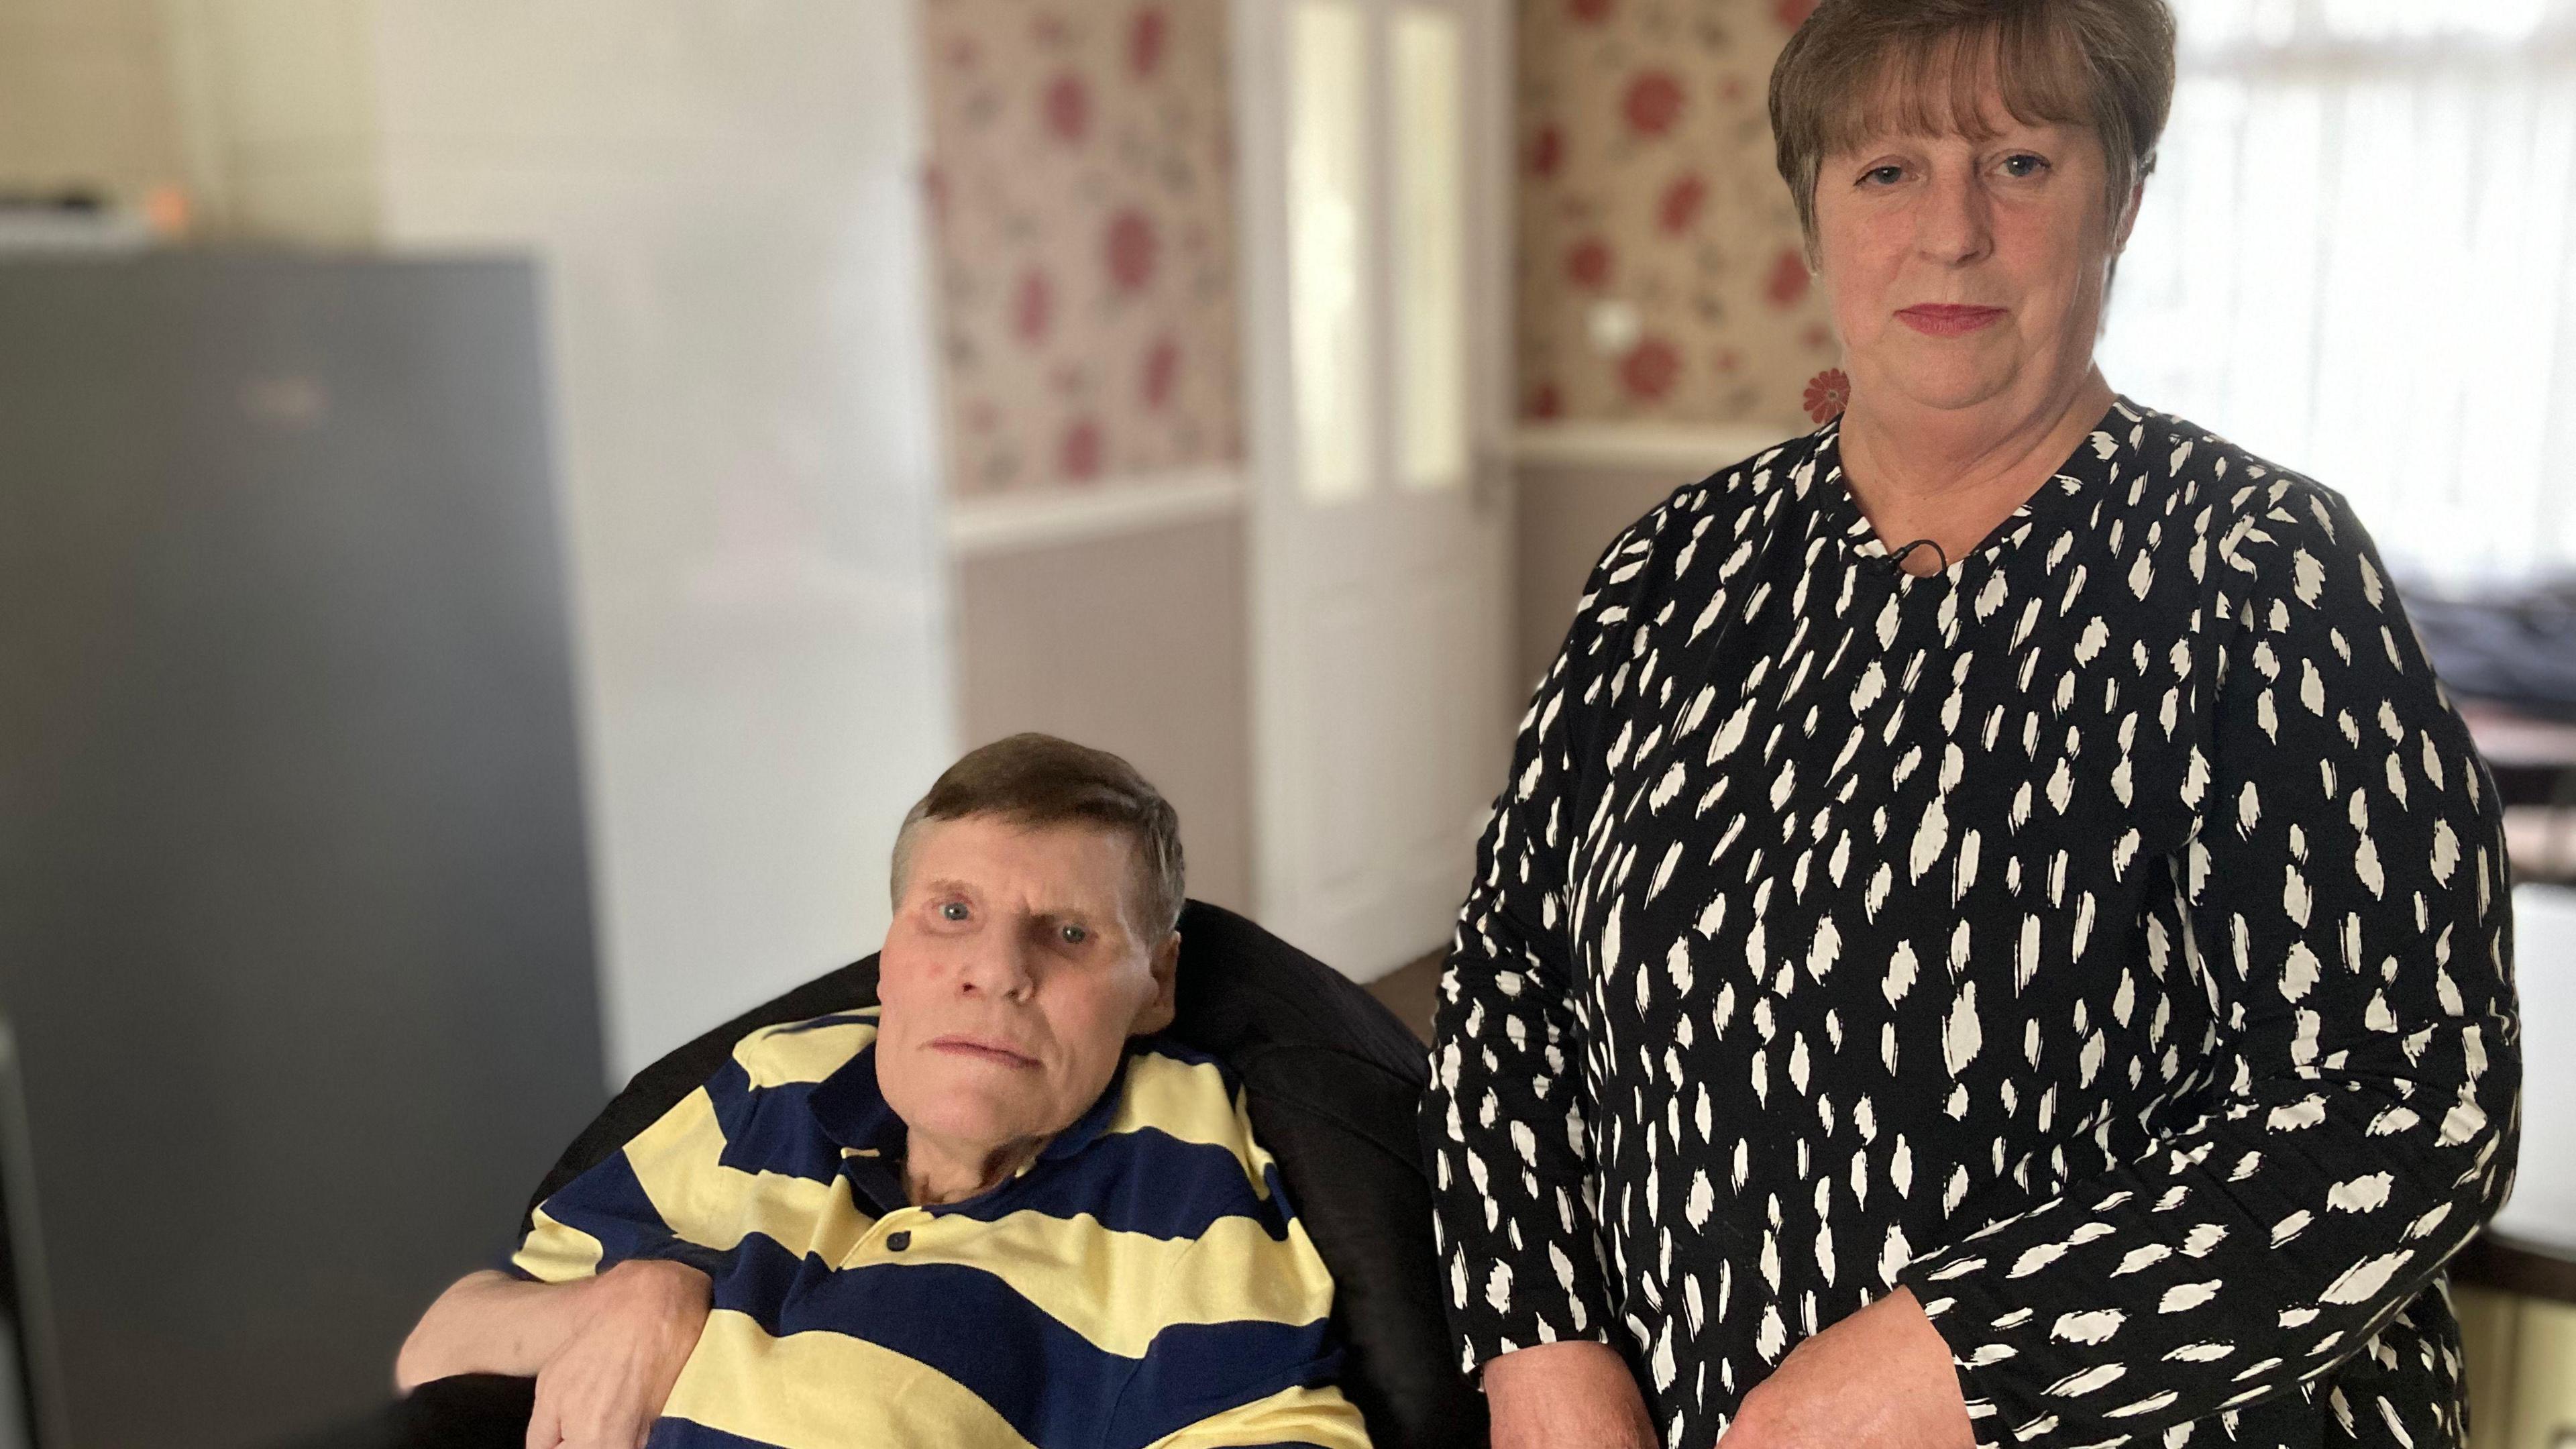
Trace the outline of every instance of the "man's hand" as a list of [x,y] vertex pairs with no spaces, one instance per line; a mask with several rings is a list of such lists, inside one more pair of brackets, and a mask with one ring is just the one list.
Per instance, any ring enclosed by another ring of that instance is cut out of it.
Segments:
[[1655,1449],[1659,1441],[1638,1385],[1620,1355],[1605,1344],[1589,1341],[1569,1341],[1517,1350],[1497,1357],[1484,1365],[1483,1382],[1490,1408],[1492,1449]]
[[1724,1449],[1974,1449],[1974,1434],[1947,1344],[1925,1316],[1910,1290],[1901,1288],[1798,1345],[1771,1376],[1748,1393],[1720,1442]]
[[584,1284],[584,1311],[563,1343],[538,1370],[534,1410],[525,1443],[531,1449],[639,1449],[699,1339],[710,1308],[711,1282],[703,1272],[679,1263],[657,1260],[631,1260]]

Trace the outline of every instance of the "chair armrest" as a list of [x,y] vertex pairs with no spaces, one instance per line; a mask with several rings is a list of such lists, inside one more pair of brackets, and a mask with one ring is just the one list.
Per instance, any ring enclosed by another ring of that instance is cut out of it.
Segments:
[[396,1404],[391,1411],[391,1449],[524,1449],[536,1389],[535,1379],[491,1374],[469,1374],[428,1381]]

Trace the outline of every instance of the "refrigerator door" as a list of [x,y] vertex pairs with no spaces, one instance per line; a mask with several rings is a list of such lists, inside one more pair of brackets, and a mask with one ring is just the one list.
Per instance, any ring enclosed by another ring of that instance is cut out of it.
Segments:
[[574,712],[532,268],[517,260],[402,261],[179,256],[0,263],[0,1001],[18,1065],[11,1238],[46,1447],[279,1444],[384,1403],[400,1336],[443,1283],[503,1252],[527,1190],[604,1095]]

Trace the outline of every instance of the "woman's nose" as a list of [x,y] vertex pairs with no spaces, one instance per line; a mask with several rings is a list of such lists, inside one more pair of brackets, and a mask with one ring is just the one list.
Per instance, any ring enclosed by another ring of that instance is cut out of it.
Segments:
[[1992,235],[1986,197],[1972,176],[1940,176],[1926,188],[1917,217],[1917,247],[1928,258],[1950,266],[1976,260],[1991,250]]

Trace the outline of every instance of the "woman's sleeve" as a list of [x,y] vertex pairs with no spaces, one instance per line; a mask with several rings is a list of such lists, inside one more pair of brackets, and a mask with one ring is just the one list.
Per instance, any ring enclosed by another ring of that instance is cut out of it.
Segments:
[[1607,1340],[1610,1316],[1596,1234],[1575,967],[1567,931],[1566,871],[1569,847],[1578,828],[1575,791],[1599,745],[1597,726],[1630,630],[1622,627],[1649,557],[1657,513],[1616,539],[1589,577],[1570,632],[1519,726],[1510,774],[1479,846],[1475,879],[1460,911],[1435,1016],[1431,1083],[1422,1128],[1434,1172],[1435,1225],[1453,1330],[1466,1372],[1515,1349],[1568,1339]]
[[[2300,480],[2267,483],[2254,511],[2213,553],[2224,654],[2213,663],[2211,723],[2180,787],[2200,821],[2176,882],[2190,927],[2172,968],[2206,991],[2214,1013],[2206,1116],[2131,1163],[1910,1265],[1902,1275],[1952,1347],[1982,1445],[2108,1443],[2301,1390],[2371,1343],[2499,1205],[2511,1178],[2520,1069],[2510,963],[2510,903],[2499,806],[2462,722],[2446,703],[2362,529],[2338,496]],[[2340,1401],[2331,1412],[2406,1423],[2418,1442],[2435,1430],[2436,1405]]]

